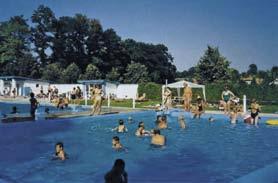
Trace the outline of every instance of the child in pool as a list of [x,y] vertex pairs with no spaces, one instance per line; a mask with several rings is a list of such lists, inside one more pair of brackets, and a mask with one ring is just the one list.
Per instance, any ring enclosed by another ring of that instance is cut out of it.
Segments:
[[157,116],[157,128],[162,129],[166,129],[168,126],[167,122],[167,118],[164,114],[163,116]]
[[251,108],[251,114],[252,120],[252,124],[257,125],[259,117],[259,113],[261,109],[260,105],[257,103],[256,99],[252,99]]
[[180,115],[178,119],[178,121],[181,129],[182,127],[182,129],[186,128],[186,124],[185,119],[183,115]]
[[137,129],[135,135],[139,137],[145,136],[149,136],[151,133],[150,132],[145,130],[144,122],[141,121],[139,124]]
[[57,144],[56,142],[55,149],[55,155],[54,159],[58,159],[64,161],[66,158],[66,154],[64,150],[64,146],[62,142],[58,142]]
[[114,136],[112,139],[112,148],[116,150],[119,150],[123,148],[122,143],[121,145],[120,140],[118,136]]
[[127,132],[128,130],[124,124],[124,122],[121,118],[119,121],[119,126],[113,129],[113,131],[117,131],[119,133]]

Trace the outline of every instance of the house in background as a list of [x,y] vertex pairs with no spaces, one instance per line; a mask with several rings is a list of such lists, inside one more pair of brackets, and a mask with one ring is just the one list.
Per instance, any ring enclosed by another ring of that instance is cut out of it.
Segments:
[[249,77],[244,77],[240,79],[249,85],[252,83],[253,79],[255,79],[256,84],[260,85],[261,83],[262,85],[263,80],[264,79],[253,76],[247,76]]
[[32,92],[36,94],[35,95],[39,94],[42,89],[44,93],[47,93],[47,90],[50,83],[47,81],[36,79],[29,78],[17,76],[0,76],[0,95],[3,95],[14,96],[13,91],[15,92],[15,96],[21,96],[25,97],[30,95],[29,94]]

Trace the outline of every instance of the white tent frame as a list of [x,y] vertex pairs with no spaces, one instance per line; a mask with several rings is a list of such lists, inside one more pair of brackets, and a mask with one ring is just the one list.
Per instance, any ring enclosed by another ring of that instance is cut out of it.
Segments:
[[164,100],[164,93],[165,87],[174,88],[178,89],[177,90],[178,96],[180,99],[181,88],[184,88],[184,83],[187,83],[189,87],[194,88],[201,88],[203,91],[204,100],[206,100],[205,87],[205,85],[202,85],[194,83],[188,81],[182,80],[183,81],[179,81],[174,83],[168,84],[166,82],[166,84],[162,86],[162,103]]

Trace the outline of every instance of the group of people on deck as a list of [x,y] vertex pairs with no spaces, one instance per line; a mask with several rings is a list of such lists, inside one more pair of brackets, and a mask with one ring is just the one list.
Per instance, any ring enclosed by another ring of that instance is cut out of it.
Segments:
[[[198,95],[196,99],[196,104],[194,105],[192,105],[192,97],[193,95],[191,87],[185,82],[184,84],[183,95],[184,107],[185,111],[191,111],[193,114],[193,118],[200,118],[201,114],[204,113],[205,105],[205,103],[203,99]],[[172,93],[170,89],[171,88],[166,87],[164,92],[163,95],[164,100],[163,101],[163,105],[164,105],[166,110],[172,108]]]
[[[236,123],[238,116],[242,116],[244,118],[244,122],[257,125],[259,117],[259,113],[261,109],[260,105],[259,105],[255,99],[252,99],[250,109],[251,109],[251,113],[252,114],[243,116],[242,113],[242,107],[239,103],[239,98],[235,96],[233,92],[229,90],[227,86],[225,86],[223,91],[221,95],[221,99],[219,103],[220,107],[223,107],[224,113],[225,114],[229,116],[231,123]],[[193,106],[192,103],[192,99],[193,95],[191,87],[185,82],[184,84],[183,95],[183,102],[185,111],[192,112],[193,114],[193,118],[200,118],[201,116],[204,112],[206,105],[206,103],[198,94],[196,98],[196,102]],[[172,93],[170,89],[171,88],[166,87],[163,94],[164,101],[163,102],[163,106],[164,104],[166,110],[172,108]],[[210,118],[210,121],[214,121],[213,118]]]

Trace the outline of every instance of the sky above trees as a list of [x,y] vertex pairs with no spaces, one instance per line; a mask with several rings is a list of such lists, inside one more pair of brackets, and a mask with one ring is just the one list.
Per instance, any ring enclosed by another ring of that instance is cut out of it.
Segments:
[[117,1],[107,0],[98,1],[94,0],[84,0],[80,1],[74,0],[45,1],[41,0],[32,1],[20,0],[10,0],[8,1],[0,0],[0,22],[8,20],[11,16],[22,15],[29,19],[33,11],[41,4],[48,6],[53,10],[56,16],[71,16],[77,13],[85,14],[87,17],[99,19],[104,28],[108,28],[112,27],[122,38],[131,38],[139,41],[166,44],[174,58],[174,62],[178,70],[182,71],[195,65],[203,54],[208,45],[218,46],[222,54],[231,62],[231,66],[241,71],[247,70],[250,63],[255,63],[259,69],[270,69],[273,65],[277,65],[278,49],[278,0],[272,0],[263,1],[255,0],[247,0],[243,1],[239,0],[232,1],[226,0],[216,0],[212,1],[202,0],[139,0],[141,1],[121,0]]

